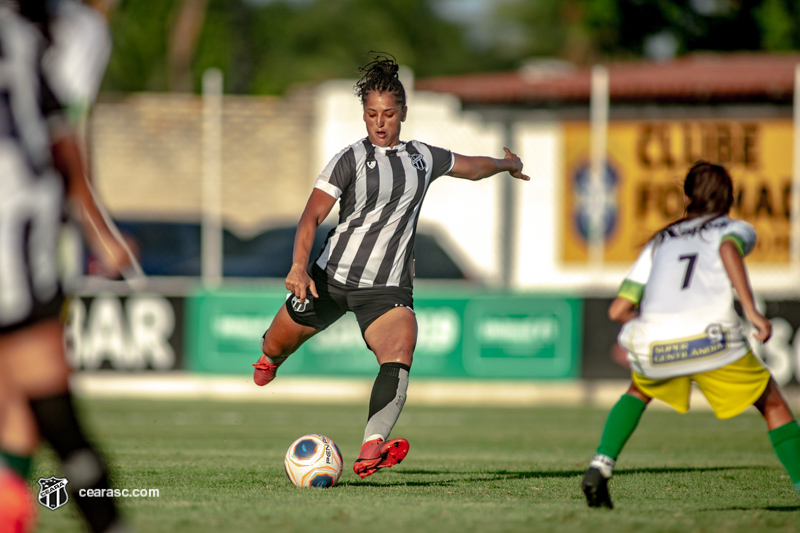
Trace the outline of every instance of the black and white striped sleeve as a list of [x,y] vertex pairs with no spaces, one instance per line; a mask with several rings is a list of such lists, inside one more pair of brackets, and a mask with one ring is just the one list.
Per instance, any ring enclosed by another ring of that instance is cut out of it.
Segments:
[[316,180],[315,187],[325,192],[336,199],[339,199],[350,184],[355,180],[356,174],[355,169],[356,165],[354,152],[352,147],[347,147],[338,154],[334,156]]
[[454,154],[449,150],[423,143],[430,150],[433,160],[431,178],[432,180],[448,173],[452,168],[454,164]]

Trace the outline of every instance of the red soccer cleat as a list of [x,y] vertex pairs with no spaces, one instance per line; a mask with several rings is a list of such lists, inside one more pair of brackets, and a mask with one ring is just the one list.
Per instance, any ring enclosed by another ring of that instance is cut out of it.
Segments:
[[406,456],[409,450],[409,444],[407,440],[400,438],[387,441],[378,438],[367,442],[362,445],[359,457],[355,462],[353,469],[362,479],[374,473],[379,469],[393,466],[400,463]]
[[275,377],[279,364],[270,363],[267,359],[266,355],[262,354],[257,363],[253,364],[255,368],[253,378],[255,383],[259,386],[264,386],[271,382]]
[[36,523],[36,512],[33,497],[26,484],[21,478],[8,470],[0,471],[0,531],[15,533],[29,533],[33,531]]

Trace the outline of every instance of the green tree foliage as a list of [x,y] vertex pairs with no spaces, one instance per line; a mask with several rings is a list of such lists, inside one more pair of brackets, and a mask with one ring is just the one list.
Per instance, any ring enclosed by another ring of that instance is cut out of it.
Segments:
[[550,55],[581,63],[588,63],[599,60],[650,57],[677,55],[698,51],[777,51],[800,50],[800,4],[795,0],[500,0],[497,12],[499,21],[524,27],[516,33],[526,36],[517,46],[516,52],[531,57]]
[[[199,90],[202,73],[208,67],[218,67],[225,73],[225,90],[230,93],[279,94],[292,84],[356,76],[358,67],[368,62],[371,50],[393,53],[400,63],[411,67],[419,77],[483,70],[496,66],[498,62],[479,50],[473,49],[464,37],[464,28],[439,17],[434,10],[432,0],[320,0],[309,2],[272,1],[261,5],[237,0],[209,0],[204,25],[194,56],[193,71],[195,90]],[[104,86],[105,90],[168,90],[169,73],[166,56],[170,29],[181,0],[125,0],[113,20],[115,50]]]
[[755,17],[761,30],[761,44],[764,49],[770,51],[786,51],[800,48],[800,9],[797,3],[787,3],[782,0],[765,0],[754,12]]
[[111,24],[114,47],[104,81],[103,89],[123,92],[138,91],[165,91],[168,85],[167,46],[170,28],[179,0],[127,0],[112,14]]
[[800,50],[800,3],[796,0],[486,0],[493,8],[492,15],[474,23],[488,39],[470,40],[470,28],[441,18],[442,3],[458,7],[456,0],[205,0],[123,0],[111,21],[115,47],[104,84],[104,91],[167,91],[176,77],[167,58],[176,19],[185,1],[205,2],[206,11],[202,29],[192,55],[191,74],[194,91],[199,90],[203,71],[214,66],[224,72],[226,93],[280,94],[293,84],[357,76],[357,68],[368,61],[370,50],[392,53],[420,77],[512,69],[533,58],[561,58],[581,65],[611,59],[662,58],[698,51],[777,51]]

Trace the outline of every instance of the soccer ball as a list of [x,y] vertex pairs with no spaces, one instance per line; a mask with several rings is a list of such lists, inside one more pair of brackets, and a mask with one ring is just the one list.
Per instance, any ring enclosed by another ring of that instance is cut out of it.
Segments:
[[284,464],[286,473],[292,483],[299,487],[331,487],[337,482],[341,475],[343,468],[342,456],[337,446],[332,440],[325,436],[317,434],[308,434],[299,438],[292,443],[286,453]]

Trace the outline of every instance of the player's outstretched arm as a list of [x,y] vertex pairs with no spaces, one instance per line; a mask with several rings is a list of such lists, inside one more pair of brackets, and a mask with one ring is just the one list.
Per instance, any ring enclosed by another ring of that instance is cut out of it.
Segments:
[[51,147],[54,165],[64,178],[66,184],[67,196],[92,251],[101,261],[106,275],[116,277],[123,273],[131,264],[131,258],[125,248],[114,235],[102,215],[93,197],[86,173],[78,138],[71,131],[54,138]]
[[477,181],[492,176],[501,172],[508,172],[512,177],[525,181],[529,181],[530,177],[522,173],[523,165],[519,157],[507,148],[504,148],[505,152],[505,157],[501,159],[483,156],[466,156],[459,154],[454,154],[455,160],[451,171],[447,174],[454,177]]
[[752,291],[749,282],[745,265],[737,247],[730,241],[724,241],[720,247],[720,255],[724,266],[748,319],[755,327],[757,331],[754,338],[765,343],[771,336],[771,322],[756,310]]
[[310,196],[297,228],[294,245],[292,267],[285,281],[286,289],[293,293],[295,297],[302,301],[306,298],[307,291],[311,293],[314,297],[318,297],[315,284],[308,274],[307,267],[316,231],[319,226],[329,214],[337,199],[319,189],[315,188]]

